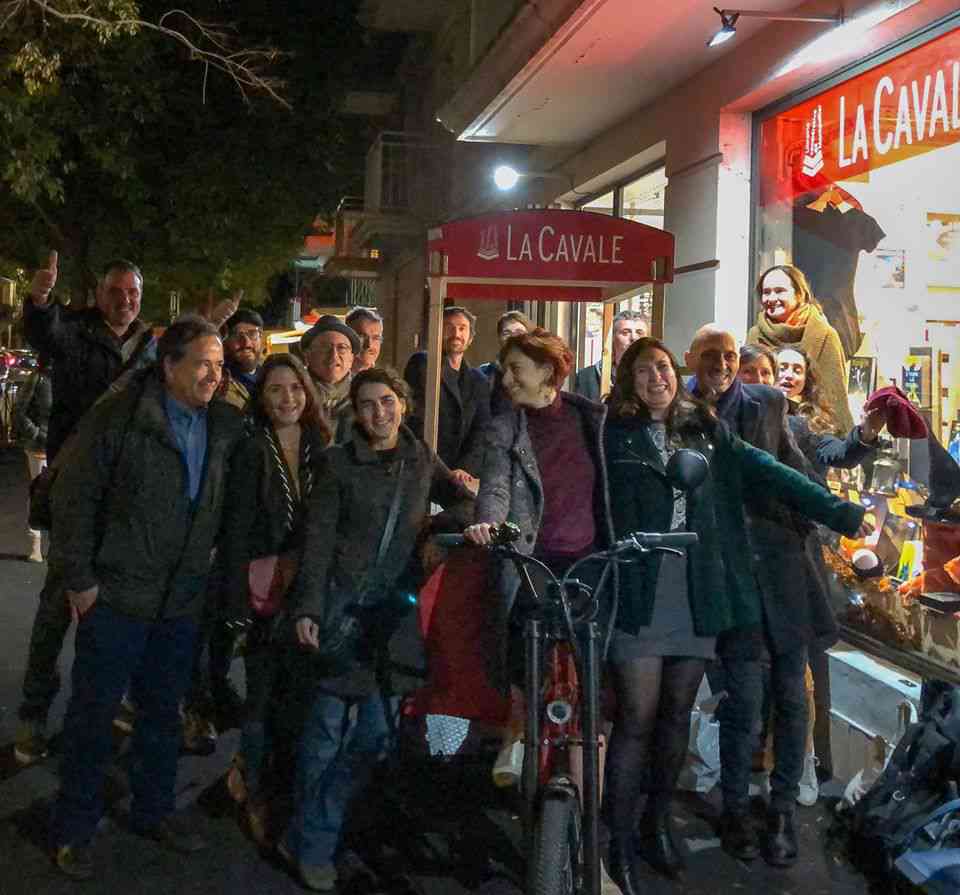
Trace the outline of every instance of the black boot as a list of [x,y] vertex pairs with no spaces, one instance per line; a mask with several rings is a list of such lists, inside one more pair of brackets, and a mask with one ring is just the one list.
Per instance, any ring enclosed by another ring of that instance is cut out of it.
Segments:
[[729,854],[738,859],[748,861],[756,859],[759,854],[756,832],[751,823],[747,813],[739,813],[728,812],[723,815],[721,831],[721,840],[722,848]]
[[763,857],[768,864],[777,867],[788,867],[794,864],[798,855],[798,846],[796,833],[794,825],[794,815],[792,811],[784,812],[772,811],[767,814],[765,835],[763,843]]
[[641,820],[637,844],[641,855],[651,866],[664,876],[675,880],[679,878],[684,868],[684,860],[673,839],[670,814],[671,798],[670,793],[652,793],[648,798],[646,810]]
[[633,841],[633,834],[613,834],[610,843],[607,869],[610,877],[620,890],[623,895],[640,895],[642,890],[638,879]]

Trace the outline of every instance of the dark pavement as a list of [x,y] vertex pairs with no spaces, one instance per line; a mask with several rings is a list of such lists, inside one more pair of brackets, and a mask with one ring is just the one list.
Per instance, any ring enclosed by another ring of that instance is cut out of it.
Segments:
[[[179,768],[178,802],[211,841],[210,850],[187,858],[172,853],[125,830],[122,771],[111,775],[112,809],[94,846],[100,873],[89,883],[74,883],[59,876],[45,850],[45,819],[57,785],[56,754],[37,766],[20,770],[13,761],[11,745],[17,724],[16,712],[29,631],[46,567],[25,563],[26,464],[20,451],[0,449],[0,895],[53,895],[76,892],[157,895],[291,893],[304,891],[282,868],[259,855],[254,845],[245,837],[222,794],[220,781],[236,748],[236,731],[221,737],[216,754],[206,758],[184,757]],[[759,861],[748,864],[734,861],[721,851],[712,824],[717,814],[716,792],[705,799],[685,795],[677,804],[677,832],[692,853],[685,883],[670,883],[650,875],[644,893],[784,893],[808,895],[849,895],[868,891],[862,878],[828,851],[825,833],[831,820],[826,804],[797,811],[802,840],[802,860],[790,871],[775,871]],[[459,895],[473,889],[486,864],[510,863],[507,844],[517,829],[504,811],[482,811],[483,784],[463,787],[441,785],[438,802],[446,816],[425,839],[440,856],[450,852],[450,818],[468,818],[452,853],[461,856],[446,860],[411,859],[422,895]],[[386,819],[395,829],[408,831],[417,824],[408,816]],[[65,693],[54,706],[51,728],[57,730],[62,720]],[[511,889],[494,883],[483,887],[487,895],[506,895]],[[66,677],[73,651],[69,640],[60,665]],[[411,807],[411,813],[433,814],[421,804]],[[619,892],[607,881],[606,895]]]

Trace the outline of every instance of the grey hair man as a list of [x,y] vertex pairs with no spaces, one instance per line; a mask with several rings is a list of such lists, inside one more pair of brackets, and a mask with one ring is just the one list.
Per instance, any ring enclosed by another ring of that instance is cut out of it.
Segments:
[[[627,348],[640,338],[647,336],[649,332],[647,320],[641,312],[633,310],[623,310],[614,316],[611,329],[611,344],[612,356],[611,383],[614,378],[617,365]],[[598,402],[601,398],[602,360],[576,371],[574,392]]]
[[382,348],[384,331],[384,322],[382,317],[376,309],[371,307],[356,307],[347,314],[345,321],[360,337],[362,341],[361,349],[355,355],[352,371],[354,375],[362,371],[376,366],[378,362]]
[[174,814],[174,791],[180,742],[179,706],[190,680],[194,647],[207,593],[206,583],[222,512],[225,476],[230,455],[244,431],[238,410],[221,401],[211,403],[222,376],[223,348],[215,325],[191,315],[173,323],[159,340],[157,369],[141,372],[125,390],[98,404],[82,424],[53,491],[54,548],[77,629],[72,693],[65,720],[61,786],[53,811],[50,838],[57,867],[70,878],[87,879],[96,873],[89,846],[103,811],[101,791],[113,747],[112,722],[130,678],[136,671],[137,731],[133,741],[131,826],[135,832],[183,854],[201,849],[205,843]]

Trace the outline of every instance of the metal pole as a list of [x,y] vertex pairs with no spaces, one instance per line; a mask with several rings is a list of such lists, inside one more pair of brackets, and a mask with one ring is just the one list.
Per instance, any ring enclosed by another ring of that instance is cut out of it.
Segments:
[[743,17],[750,17],[778,21],[785,21],[841,24],[846,20],[843,11],[833,16],[815,16],[798,14],[794,15],[752,10],[724,9],[720,12],[728,15],[733,14]]
[[590,622],[582,627],[583,680],[579,683],[582,697],[583,769],[583,851],[585,891],[588,895],[601,895],[601,870],[599,848],[600,774],[599,747],[600,715],[599,702],[600,671],[599,652],[600,628],[596,622]]
[[432,450],[437,451],[437,441],[441,379],[442,349],[442,319],[443,303],[446,291],[446,280],[441,277],[429,277],[429,288],[428,331],[426,344],[427,360],[427,369],[424,398],[425,406],[422,410],[424,417],[424,441]]
[[525,808],[524,831],[528,856],[532,856],[533,834],[537,792],[539,787],[540,743],[540,690],[542,683],[542,621],[530,617],[525,623],[525,677],[526,705],[524,761],[522,771],[522,795]]

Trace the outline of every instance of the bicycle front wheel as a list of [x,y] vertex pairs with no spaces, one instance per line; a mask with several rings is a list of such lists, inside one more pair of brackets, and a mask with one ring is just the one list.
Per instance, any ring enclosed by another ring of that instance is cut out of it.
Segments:
[[528,895],[573,895],[578,889],[580,854],[580,810],[577,798],[571,793],[554,792],[544,795],[537,813],[532,860],[530,869]]

